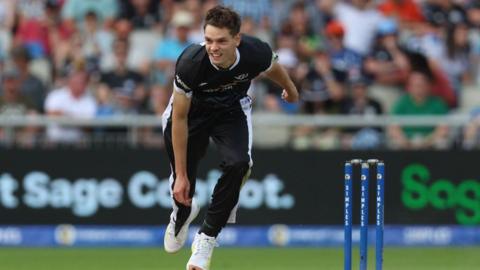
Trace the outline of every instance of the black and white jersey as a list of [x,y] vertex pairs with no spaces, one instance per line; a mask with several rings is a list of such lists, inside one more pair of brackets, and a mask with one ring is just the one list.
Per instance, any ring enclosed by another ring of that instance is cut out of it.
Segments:
[[185,49],[177,60],[175,73],[174,84],[175,91],[181,92],[192,98],[192,106],[198,106],[215,109],[228,108],[246,96],[252,79],[259,75],[262,72],[269,69],[276,57],[268,44],[256,38],[242,34],[240,43],[236,51],[237,56],[236,61],[228,70],[221,69],[210,62],[205,46],[201,44],[195,44],[191,45]]

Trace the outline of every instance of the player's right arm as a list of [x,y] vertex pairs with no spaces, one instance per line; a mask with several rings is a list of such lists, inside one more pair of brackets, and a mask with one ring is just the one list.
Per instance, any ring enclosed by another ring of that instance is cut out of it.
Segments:
[[172,139],[175,162],[175,171],[176,177],[173,189],[173,197],[180,203],[189,206],[191,203],[191,199],[189,196],[190,186],[187,174],[187,154],[188,132],[188,113],[190,108],[191,100],[185,93],[174,91],[172,122]]
[[282,99],[286,100],[288,102],[297,102],[299,98],[298,90],[289,76],[287,72],[279,63],[275,61],[268,70],[264,72],[265,76],[282,87],[284,89],[281,95]]
[[175,183],[173,189],[173,196],[176,201],[187,206],[191,206],[190,189],[190,184],[187,172],[187,161],[188,129],[188,118],[193,92],[191,86],[196,85],[197,64],[196,66],[192,59],[202,47],[198,45],[191,45],[185,49],[179,57],[177,61],[175,69],[173,102],[172,107],[172,140],[175,163]]

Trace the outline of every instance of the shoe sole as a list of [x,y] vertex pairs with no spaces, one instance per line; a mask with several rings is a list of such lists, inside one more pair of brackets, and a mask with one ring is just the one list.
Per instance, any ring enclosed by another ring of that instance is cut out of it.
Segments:
[[[184,225],[185,227],[186,225],[186,230],[188,233],[189,226],[192,221],[197,217],[200,211],[200,208],[197,203],[196,206],[196,213],[193,215],[190,214],[189,219],[188,217]],[[184,243],[180,248],[176,249],[172,249],[172,250],[166,248],[165,241],[164,239],[164,248],[166,252],[170,254],[174,254],[180,251],[184,245]],[[204,269],[198,268],[198,270],[202,270]],[[192,206],[192,212],[194,208]],[[197,270],[196,268],[195,270]],[[188,235],[187,236],[188,238]]]

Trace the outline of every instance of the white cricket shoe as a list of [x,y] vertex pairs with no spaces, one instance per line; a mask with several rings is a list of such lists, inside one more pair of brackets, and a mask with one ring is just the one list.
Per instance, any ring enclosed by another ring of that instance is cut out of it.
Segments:
[[213,249],[217,246],[216,238],[208,236],[203,233],[199,234],[196,234],[194,240],[192,244],[192,254],[187,264],[186,270],[209,270],[211,258],[213,253]]
[[175,253],[179,251],[184,245],[187,239],[188,235],[188,231],[190,223],[196,218],[200,210],[200,208],[193,198],[191,205],[191,211],[189,216],[176,237],[175,236],[175,222],[172,217],[165,231],[164,240],[164,248],[166,252],[171,253]]

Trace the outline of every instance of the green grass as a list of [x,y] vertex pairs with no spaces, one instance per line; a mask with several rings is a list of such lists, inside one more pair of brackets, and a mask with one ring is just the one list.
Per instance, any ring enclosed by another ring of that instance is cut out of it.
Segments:
[[[168,270],[185,269],[185,264],[190,254],[186,249],[175,255],[166,254],[162,249],[126,248],[75,249],[71,248],[45,249],[24,248],[0,248],[0,270]],[[279,249],[269,248],[260,249],[218,248],[214,254],[211,270],[288,270],[334,270],[343,269],[343,254],[340,248]],[[386,247],[385,252],[384,270],[471,270],[480,269],[480,247],[456,248],[396,248]],[[370,269],[374,269],[374,251],[370,250],[369,263]],[[355,253],[358,260],[358,249]],[[358,265],[353,269],[358,269]]]

